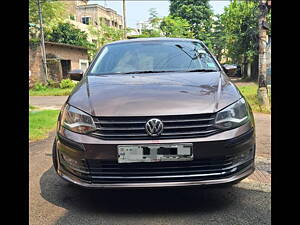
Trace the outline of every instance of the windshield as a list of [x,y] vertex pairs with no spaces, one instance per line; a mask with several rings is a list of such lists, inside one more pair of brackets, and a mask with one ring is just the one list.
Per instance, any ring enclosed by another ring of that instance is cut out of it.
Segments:
[[192,71],[220,71],[214,60],[211,56],[199,42],[185,41],[180,41],[176,42],[172,41],[158,41],[146,42],[138,42],[108,45],[104,47],[95,62],[90,72],[92,75],[105,74],[133,73],[144,72]]

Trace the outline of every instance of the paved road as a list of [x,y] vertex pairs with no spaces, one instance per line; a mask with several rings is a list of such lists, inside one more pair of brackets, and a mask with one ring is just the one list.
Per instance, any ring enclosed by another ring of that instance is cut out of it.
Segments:
[[62,105],[64,104],[68,97],[69,96],[30,96],[29,100],[29,104],[35,106],[42,108],[61,109]]
[[53,135],[51,137],[42,141],[30,144],[30,191],[29,195],[30,201],[30,224],[33,225],[37,224],[42,225],[53,224],[72,225],[87,224],[91,225],[102,224],[190,224],[203,224],[207,225],[212,224],[271,224],[270,218],[271,216],[271,193],[253,188],[244,182],[231,188],[225,188],[203,189],[199,188],[177,189],[156,189],[148,190],[144,189],[136,190],[87,190],[78,188],[66,183],[58,177],[55,173],[51,163],[51,150]]
[[[256,165],[259,169],[253,175],[231,188],[215,188],[211,189],[195,188],[152,189],[122,190],[87,190],[78,188],[66,183],[56,175],[52,166],[51,151],[54,133],[51,133],[49,138],[41,141],[30,143],[29,164],[29,175],[30,179],[29,188],[29,206],[30,212],[29,217],[31,225],[46,225],[51,224],[74,225],[90,224],[88,225],[105,224],[184,224],[188,225],[203,224],[207,225],[214,224],[237,224],[241,225],[256,224],[271,224],[271,203],[270,180],[271,169],[270,164],[271,149],[270,140],[270,115],[262,114],[255,114],[257,138],[257,152]],[[63,98],[51,97],[53,103],[59,108],[64,101]],[[39,101],[44,102],[44,106],[48,107],[45,100],[39,99]]]

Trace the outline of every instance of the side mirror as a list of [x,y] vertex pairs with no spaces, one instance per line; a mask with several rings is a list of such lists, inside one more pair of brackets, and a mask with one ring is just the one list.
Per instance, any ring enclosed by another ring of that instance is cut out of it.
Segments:
[[223,65],[222,66],[225,72],[228,76],[235,76],[236,73],[238,68],[236,67],[238,66],[234,65],[225,64]]
[[81,70],[71,70],[73,71],[69,71],[68,74],[70,75],[70,79],[76,81],[80,81],[82,78],[84,72]]

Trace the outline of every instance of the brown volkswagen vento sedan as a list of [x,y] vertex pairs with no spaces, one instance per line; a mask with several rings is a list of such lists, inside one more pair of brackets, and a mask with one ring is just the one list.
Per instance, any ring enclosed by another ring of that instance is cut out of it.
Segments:
[[255,139],[254,120],[250,106],[226,74],[233,72],[234,66],[223,69],[201,41],[192,39],[166,38],[149,38],[113,42],[103,47],[85,73],[78,70],[70,72],[71,79],[80,81],[62,108],[58,119],[56,136],[53,148],[53,163],[58,175],[70,182],[83,187],[95,188],[154,187],[181,186],[235,183],[248,176],[254,171]]

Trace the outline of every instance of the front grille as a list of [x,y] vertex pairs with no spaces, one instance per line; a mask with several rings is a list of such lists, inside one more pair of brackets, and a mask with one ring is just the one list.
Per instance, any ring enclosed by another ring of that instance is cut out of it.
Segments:
[[[104,161],[100,159],[87,159],[78,161],[76,165],[71,162],[71,164],[64,161],[60,154],[60,164],[63,169],[85,182],[108,184],[109,183],[126,183],[153,182],[186,181],[196,181],[214,179],[225,178],[240,172],[253,164],[254,156],[254,149],[248,149],[248,150],[233,154],[208,158],[197,159],[192,161],[162,162],[153,162],[127,163],[121,164],[115,161]],[[79,162],[80,166],[77,165]]]
[[164,125],[164,129],[161,135],[154,139],[177,138],[198,137],[202,137],[211,135],[217,133],[219,130],[213,126],[213,123],[215,118],[215,114],[197,114],[195,115],[188,115],[166,116],[151,116],[123,117],[93,117],[94,121],[97,127],[96,131],[90,134],[91,135],[102,139],[117,140],[125,140],[129,139],[133,140],[140,139],[152,139],[154,138],[148,135],[145,129],[145,125],[147,121],[153,118],[157,118],[161,120]]
[[174,181],[197,180],[210,179],[225,177],[237,172],[243,168],[251,164],[252,160],[244,160],[239,162],[238,163],[234,157],[228,157],[224,158],[218,158],[207,160],[199,160],[188,162],[166,162],[144,163],[120,164],[112,162],[102,162],[98,160],[88,160],[89,170],[90,171],[89,178],[94,183],[108,183],[135,182],[150,182]]

